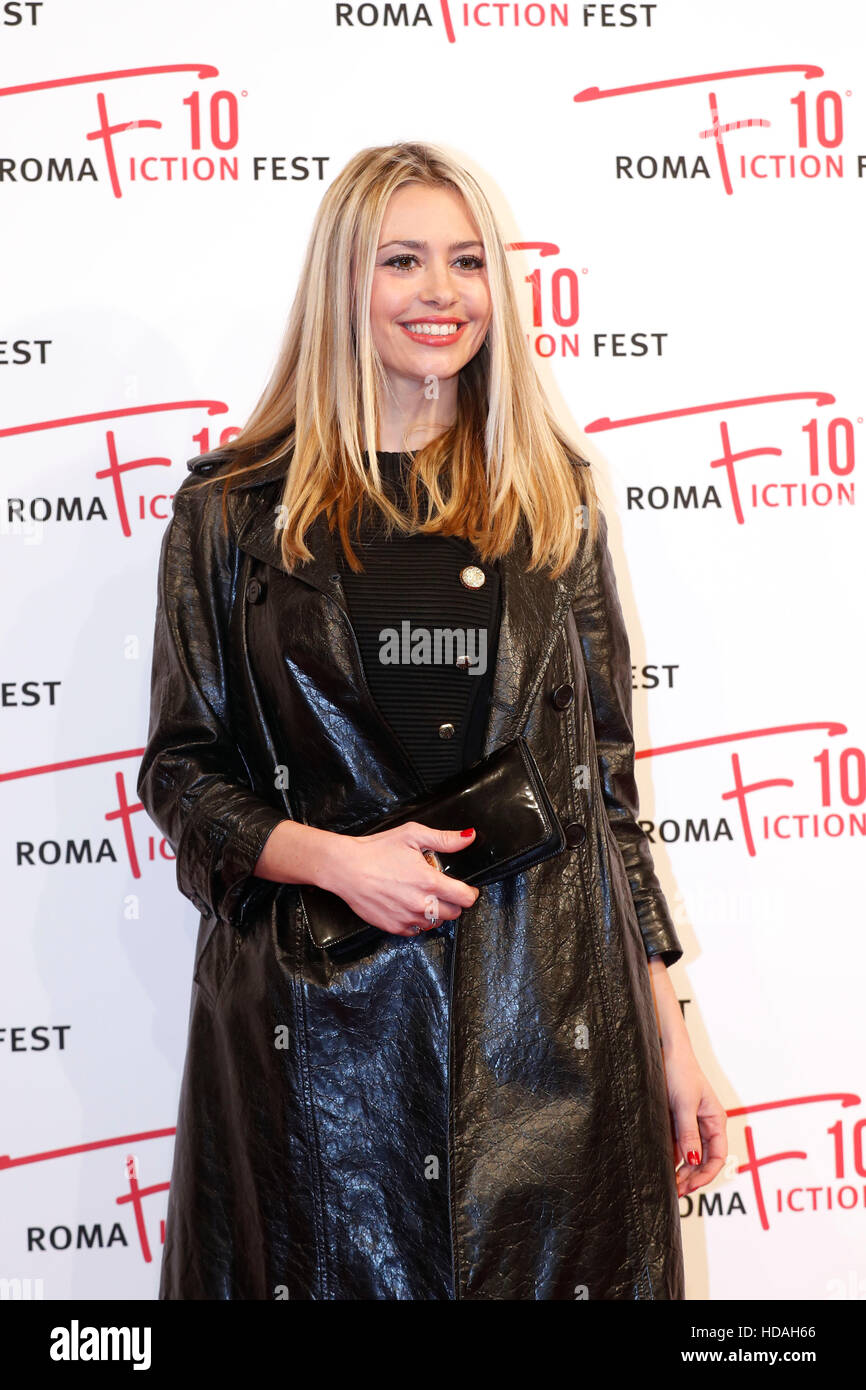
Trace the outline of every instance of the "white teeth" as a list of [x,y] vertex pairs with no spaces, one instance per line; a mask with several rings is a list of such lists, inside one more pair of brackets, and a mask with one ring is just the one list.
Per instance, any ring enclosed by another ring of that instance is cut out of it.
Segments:
[[455,334],[462,325],[452,324],[438,324],[414,323],[403,325],[410,331],[414,333],[436,336],[451,336]]

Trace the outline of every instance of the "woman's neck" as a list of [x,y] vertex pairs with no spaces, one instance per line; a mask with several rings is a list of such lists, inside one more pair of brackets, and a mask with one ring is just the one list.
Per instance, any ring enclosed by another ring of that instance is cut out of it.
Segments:
[[390,389],[379,402],[378,440],[377,449],[386,452],[417,451],[448,431],[455,423],[457,412],[457,376],[447,379],[432,379],[437,393],[429,398],[425,395],[429,385],[413,380],[391,379]]
[[384,452],[407,452],[414,453],[446,432],[448,427],[438,426],[434,429],[409,427],[405,429],[395,428],[391,429],[381,426],[379,432],[378,450]]

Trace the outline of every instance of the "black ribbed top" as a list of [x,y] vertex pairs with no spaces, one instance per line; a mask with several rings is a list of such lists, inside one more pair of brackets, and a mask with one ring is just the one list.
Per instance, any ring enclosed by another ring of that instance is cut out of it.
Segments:
[[[353,545],[365,568],[361,574],[350,570],[339,543],[336,548],[346,599],[372,697],[428,790],[453,772],[470,766],[481,757],[490,701],[500,618],[500,585],[496,564],[482,564],[475,547],[467,540],[452,536],[407,534],[395,531],[386,537],[384,517],[368,508],[361,525],[360,541]],[[380,472],[398,506],[406,503],[406,477],[415,453],[377,451]],[[478,588],[467,587],[460,579],[461,572],[472,565],[482,571],[486,581]],[[442,737],[440,728],[453,724],[454,736]],[[460,656],[469,657],[469,667],[455,664]]]

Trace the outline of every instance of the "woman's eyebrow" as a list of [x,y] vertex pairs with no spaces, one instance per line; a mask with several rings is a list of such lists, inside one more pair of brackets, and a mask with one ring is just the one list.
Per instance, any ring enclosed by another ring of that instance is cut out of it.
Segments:
[[[398,245],[410,247],[414,249],[427,249],[428,243],[422,240],[403,239],[399,239],[383,243],[379,248],[380,251],[392,245]],[[449,251],[465,249],[472,247],[478,247],[483,249],[483,243],[479,241],[464,241],[452,243],[449,247]]]

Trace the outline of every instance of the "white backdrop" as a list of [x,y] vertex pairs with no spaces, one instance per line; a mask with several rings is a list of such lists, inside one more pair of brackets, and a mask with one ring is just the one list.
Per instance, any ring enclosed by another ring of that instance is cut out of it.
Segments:
[[631,642],[641,810],[686,953],[672,973],[702,1063],[730,1113],[731,1162],[712,1188],[682,1207],[690,1299],[866,1298],[866,1074],[862,1051],[864,763],[863,524],[856,503],[856,462],[863,435],[862,204],[866,147],[863,7],[853,0],[813,5],[782,0],[662,0],[656,5],[407,5],[404,10],[292,0],[151,0],[146,7],[95,0],[0,5],[0,143],[3,640],[0,710],[3,734],[0,1259],[2,1296],[147,1298],[155,1296],[198,914],[176,891],[170,852],[137,802],[134,784],[146,732],[158,545],[186,459],[244,421],[271,369],[315,212],[328,183],[360,147],[411,138],[444,144],[483,181],[503,222],[532,351],[557,410],[584,438],[598,469]]

